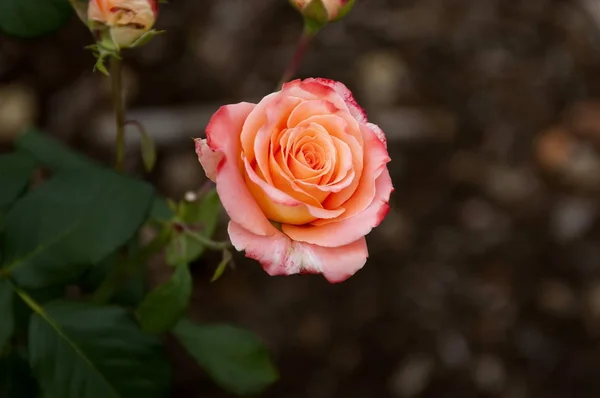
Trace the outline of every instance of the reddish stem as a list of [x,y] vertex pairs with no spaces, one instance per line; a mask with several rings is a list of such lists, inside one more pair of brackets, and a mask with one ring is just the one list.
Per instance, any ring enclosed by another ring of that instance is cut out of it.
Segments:
[[282,77],[277,88],[281,88],[283,84],[289,81],[296,73],[300,65],[301,61],[313,38],[314,34],[310,33],[307,29],[304,29],[298,41],[295,52],[291,60],[288,64],[285,69]]

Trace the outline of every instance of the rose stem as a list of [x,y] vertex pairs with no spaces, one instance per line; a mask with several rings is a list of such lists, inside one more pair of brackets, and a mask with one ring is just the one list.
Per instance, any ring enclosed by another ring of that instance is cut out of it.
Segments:
[[278,85],[278,88],[281,88],[283,84],[289,81],[295,74],[300,65],[300,63],[315,34],[305,27],[297,43],[295,52],[292,58],[288,64],[285,69],[282,77]]
[[110,74],[112,89],[112,94],[116,120],[117,131],[115,145],[116,154],[115,163],[115,168],[118,172],[123,170],[125,146],[124,137],[125,139],[125,112],[123,100],[122,85],[122,61],[116,57],[111,57]]

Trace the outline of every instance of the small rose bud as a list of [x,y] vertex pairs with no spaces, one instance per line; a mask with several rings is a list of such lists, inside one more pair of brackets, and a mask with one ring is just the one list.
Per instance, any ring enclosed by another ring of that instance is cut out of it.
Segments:
[[309,22],[316,23],[322,26],[329,22],[334,22],[344,17],[350,10],[354,4],[354,0],[290,0],[293,6],[295,6]]
[[130,47],[143,36],[148,33],[154,24],[157,16],[157,0],[90,0],[88,10],[88,24],[103,45],[117,49]]

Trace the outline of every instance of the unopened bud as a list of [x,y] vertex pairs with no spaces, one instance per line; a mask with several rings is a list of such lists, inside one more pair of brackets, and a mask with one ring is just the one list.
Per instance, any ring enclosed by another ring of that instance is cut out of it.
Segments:
[[157,0],[90,0],[87,12],[88,24],[93,32],[98,36],[97,39],[102,46],[118,50],[122,48],[130,47],[150,31],[156,21],[157,13]]
[[312,25],[318,28],[323,26],[329,22],[334,22],[339,20],[345,16],[351,9],[354,4],[354,0],[290,0],[293,6],[301,12],[307,23]]

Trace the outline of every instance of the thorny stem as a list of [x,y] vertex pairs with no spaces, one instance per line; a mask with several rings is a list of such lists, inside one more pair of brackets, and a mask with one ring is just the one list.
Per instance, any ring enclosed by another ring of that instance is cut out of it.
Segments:
[[123,168],[125,149],[125,113],[122,88],[122,61],[116,57],[112,57],[110,61],[110,74],[112,90],[112,94],[116,120],[117,131],[115,145],[116,154],[115,159],[115,169],[120,172]]
[[282,77],[278,85],[278,88],[281,88],[283,84],[289,81],[296,73],[300,65],[300,63],[314,36],[315,36],[315,32],[312,31],[306,27],[305,27],[297,43],[295,52],[292,58],[288,64],[285,69]]

